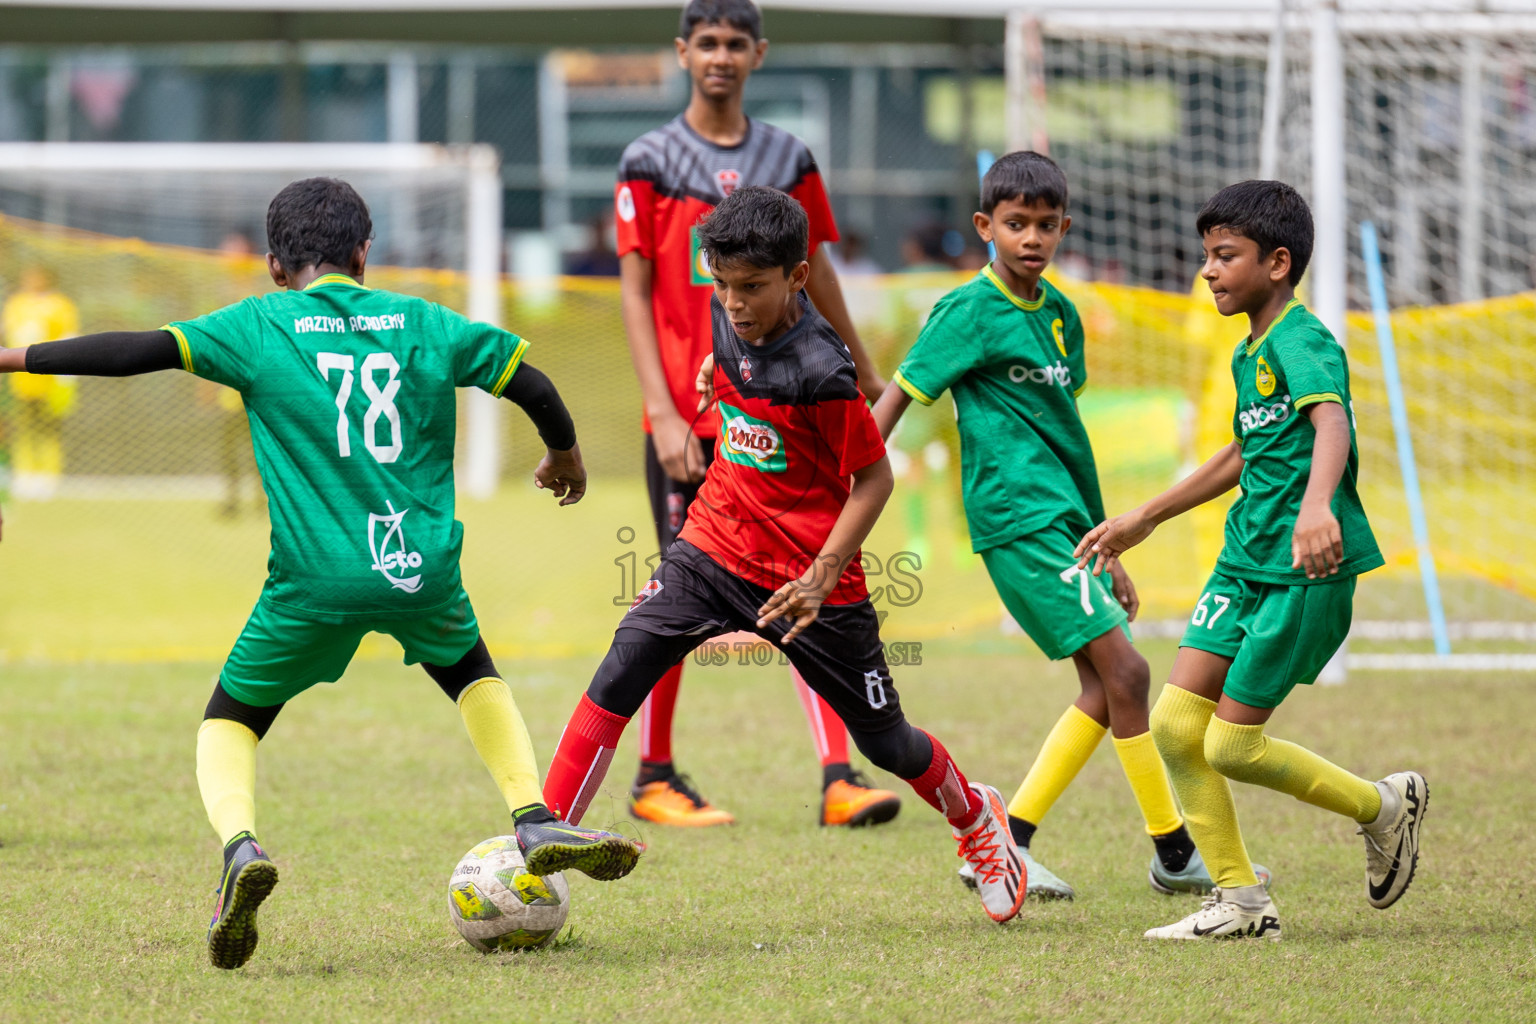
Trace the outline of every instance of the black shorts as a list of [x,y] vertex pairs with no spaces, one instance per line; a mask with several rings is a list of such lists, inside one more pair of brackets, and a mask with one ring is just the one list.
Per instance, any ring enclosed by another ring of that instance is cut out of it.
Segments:
[[[879,634],[877,614],[869,601],[823,605],[816,621],[787,645],[779,643],[793,621],[781,618],[758,630],[758,610],[773,592],[733,575],[688,541],[674,541],[653,575],[619,625],[620,630],[638,630],[657,638],[656,650],[624,652],[647,694],[660,674],[710,638],[734,631],[754,631],[783,652],[812,689],[824,698],[852,730],[869,733],[883,732],[904,722],[898,694],[892,682]],[[632,676],[621,667],[614,676]],[[609,685],[620,682],[611,676]]]
[[[657,456],[652,436],[647,432],[645,443],[646,476],[648,492],[659,545],[658,552],[665,554],[680,532],[686,520],[687,511],[703,482],[685,483],[674,480],[663,469]],[[712,439],[700,437],[700,442],[703,453],[703,470],[707,471],[714,458],[714,447]]]

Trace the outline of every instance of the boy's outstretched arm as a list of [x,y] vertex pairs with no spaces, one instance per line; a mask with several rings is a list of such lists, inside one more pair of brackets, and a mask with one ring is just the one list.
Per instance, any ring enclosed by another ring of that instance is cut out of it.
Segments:
[[897,423],[912,401],[911,397],[897,382],[891,381],[887,386],[871,410],[882,438],[888,440]]
[[0,350],[0,372],[25,372],[44,374],[120,377],[183,367],[176,339],[167,331],[155,330],[143,332],[107,332],[33,345],[27,348]]
[[888,457],[883,455],[875,462],[854,472],[850,493],[819,554],[799,579],[783,584],[759,609],[759,628],[780,617],[789,616],[796,621],[781,642],[789,643],[816,620],[821,605],[836,587],[845,567],[862,545],[880,514],[894,487],[894,479]]
[[1304,568],[1309,579],[1335,574],[1344,556],[1340,525],[1331,510],[1331,501],[1346,466],[1350,450],[1350,430],[1348,414],[1342,405],[1332,402],[1319,402],[1306,408],[1305,412],[1315,429],[1311,468],[1292,538],[1293,568]]
[[1106,567],[1114,566],[1123,552],[1145,540],[1158,525],[1229,491],[1238,483],[1244,463],[1240,445],[1235,439],[1187,477],[1140,507],[1104,521],[1083,537],[1074,550],[1080,568],[1093,561],[1092,573],[1099,576]]
[[534,473],[536,486],[551,490],[562,506],[576,503],[585,495],[587,476],[576,439],[574,424],[553,382],[539,370],[525,362],[520,364],[501,395],[518,405],[534,424],[548,450]]

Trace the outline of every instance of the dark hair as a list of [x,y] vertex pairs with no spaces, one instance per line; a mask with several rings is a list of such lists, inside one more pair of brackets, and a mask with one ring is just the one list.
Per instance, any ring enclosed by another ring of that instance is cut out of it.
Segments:
[[285,269],[291,271],[324,264],[347,266],[356,248],[374,235],[368,206],[351,185],[339,179],[324,177],[313,177],[293,182],[282,189],[269,205],[266,220],[267,246]]
[[998,204],[1011,199],[1020,198],[1027,204],[1042,202],[1046,205],[1066,210],[1068,198],[1068,186],[1066,177],[1059,166],[1047,156],[1033,151],[1014,151],[996,160],[984,176],[981,189],[981,212],[990,216]]
[[754,41],[762,39],[762,22],[761,13],[753,0],[689,0],[682,13],[679,24],[679,38],[689,40],[695,28],[702,24],[725,24],[750,34]]
[[734,189],[697,228],[698,242],[713,267],[723,263],[738,263],[757,268],[782,267],[786,273],[807,259],[809,240],[808,218],[803,206],[781,191],[763,186],[747,186]]
[[1220,227],[1254,241],[1258,245],[1260,258],[1266,257],[1283,246],[1290,254],[1291,266],[1288,278],[1293,286],[1299,283],[1311,259],[1314,241],[1314,225],[1309,207],[1297,190],[1284,182],[1269,180],[1248,180],[1226,187],[1208,200],[1197,216],[1196,229],[1202,236]]

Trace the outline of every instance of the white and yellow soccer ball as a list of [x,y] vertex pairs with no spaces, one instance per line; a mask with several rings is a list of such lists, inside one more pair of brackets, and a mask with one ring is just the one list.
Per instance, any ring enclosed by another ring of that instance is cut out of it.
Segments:
[[467,942],[482,952],[536,948],[552,942],[566,922],[569,908],[569,888],[562,874],[540,877],[528,873],[515,836],[499,836],[483,841],[463,856],[450,878],[448,900],[451,920]]

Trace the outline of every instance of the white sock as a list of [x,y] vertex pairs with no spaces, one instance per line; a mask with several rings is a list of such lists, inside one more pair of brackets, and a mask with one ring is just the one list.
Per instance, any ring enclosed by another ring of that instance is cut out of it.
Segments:
[[1269,901],[1269,897],[1262,883],[1249,886],[1239,887],[1223,890],[1223,897],[1228,901],[1236,904],[1246,911],[1254,912],[1262,910]]
[[1375,828],[1394,822],[1401,810],[1401,796],[1396,789],[1385,782],[1376,782],[1375,785],[1381,796],[1381,809],[1376,818],[1364,827]]

